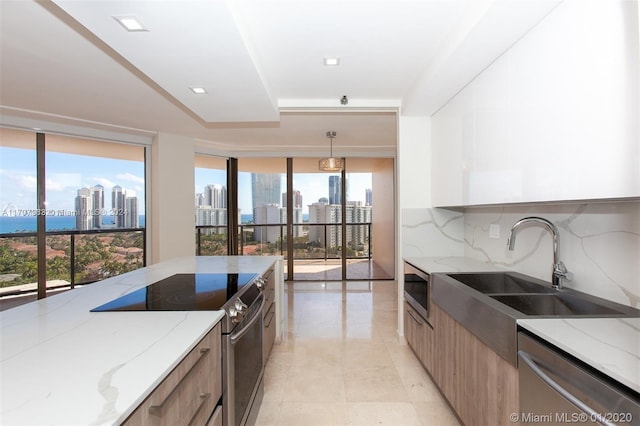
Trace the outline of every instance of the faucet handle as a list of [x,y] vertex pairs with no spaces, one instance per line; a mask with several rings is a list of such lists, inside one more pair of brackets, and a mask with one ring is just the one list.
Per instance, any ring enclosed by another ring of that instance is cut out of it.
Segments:
[[573,277],[573,273],[569,272],[566,267],[562,261],[560,261],[554,265],[553,275],[557,276],[558,277],[567,281],[572,281]]

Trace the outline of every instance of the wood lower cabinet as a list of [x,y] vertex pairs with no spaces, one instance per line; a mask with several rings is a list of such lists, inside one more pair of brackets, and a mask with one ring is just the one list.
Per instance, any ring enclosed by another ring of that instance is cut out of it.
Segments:
[[270,269],[263,277],[265,281],[264,288],[264,292],[265,302],[263,310],[263,364],[266,364],[275,341],[276,333],[276,325],[275,282],[275,274],[273,269]]
[[488,347],[437,305],[433,304],[432,311],[435,334],[434,364],[431,373],[440,389],[465,425],[514,425],[509,419],[510,413],[519,413],[519,393],[517,369]]
[[434,331],[430,324],[406,301],[404,303],[404,327],[405,337],[409,345],[425,368],[431,373],[433,364],[433,353]]
[[221,426],[223,425],[222,414],[222,405],[218,405],[220,406],[217,406],[207,425],[208,426]]
[[221,327],[219,322],[174,369],[131,415],[123,424],[130,426],[167,425],[205,425],[209,420],[222,394],[221,335]]

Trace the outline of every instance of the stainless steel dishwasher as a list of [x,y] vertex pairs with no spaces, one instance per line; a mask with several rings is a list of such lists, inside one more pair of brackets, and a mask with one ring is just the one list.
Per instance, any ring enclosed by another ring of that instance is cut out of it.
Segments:
[[511,420],[517,421],[521,424],[565,425],[571,423],[583,425],[640,425],[640,399],[637,392],[613,380],[553,346],[524,332],[518,332],[518,363],[520,394],[520,413],[514,413]]

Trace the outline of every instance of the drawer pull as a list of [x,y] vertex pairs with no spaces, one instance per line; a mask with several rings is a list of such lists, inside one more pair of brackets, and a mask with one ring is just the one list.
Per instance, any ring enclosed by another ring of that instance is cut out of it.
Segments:
[[276,314],[272,311],[269,313],[271,314],[268,321],[265,321],[266,325],[265,323],[264,328],[268,328],[270,327],[272,322],[275,315]]
[[188,424],[188,426],[189,426],[195,423],[194,422],[200,411],[207,401],[211,396],[211,393],[202,393],[198,396],[202,399],[197,409]]
[[154,405],[149,407],[149,413],[157,416],[162,417],[168,403],[174,396],[177,392],[178,389],[192,373],[200,362],[210,350],[209,348],[201,348],[200,351],[200,356],[186,374],[182,377],[178,383],[171,391],[164,400],[158,405]]
[[411,310],[407,310],[407,312],[412,319],[419,325],[422,325],[422,321],[419,320],[414,316],[412,311]]

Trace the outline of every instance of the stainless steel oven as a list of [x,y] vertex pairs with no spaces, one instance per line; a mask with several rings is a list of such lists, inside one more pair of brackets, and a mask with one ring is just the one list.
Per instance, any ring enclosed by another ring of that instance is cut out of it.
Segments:
[[430,300],[431,294],[431,288],[430,275],[409,263],[405,261],[404,266],[404,295],[407,302],[424,318],[431,324]]
[[254,423],[262,400],[263,392],[263,385],[262,381],[263,371],[262,353],[263,349],[263,319],[262,312],[264,304],[264,295],[259,281],[250,286],[237,297],[230,300],[224,307],[227,316],[223,319],[222,336],[223,378],[223,423],[227,426],[249,425]]

